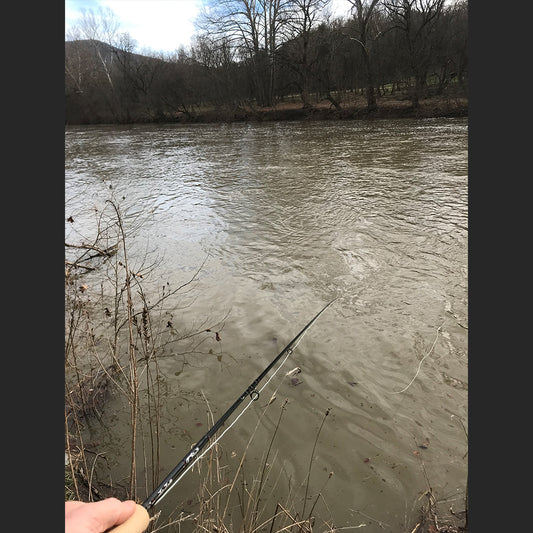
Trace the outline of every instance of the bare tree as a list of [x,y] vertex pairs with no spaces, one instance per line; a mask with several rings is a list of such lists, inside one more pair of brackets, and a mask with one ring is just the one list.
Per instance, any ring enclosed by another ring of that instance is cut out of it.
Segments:
[[87,54],[85,54],[83,49],[74,42],[65,53],[65,89],[67,96],[69,96],[74,93],[79,94],[83,94],[87,80],[87,72],[89,68]]
[[293,40],[293,44],[290,56],[286,58],[287,62],[296,73],[303,107],[307,108],[311,106],[309,98],[309,90],[311,78],[311,68],[312,64],[311,51],[311,46],[312,32],[315,28],[316,23],[319,15],[326,7],[330,2],[330,0],[290,0],[288,6],[290,10],[287,20],[288,37]]
[[246,84],[241,76],[242,66],[237,60],[237,50],[225,36],[213,38],[208,35],[202,35],[195,38],[192,47],[191,60],[195,67],[196,79],[198,86],[195,97],[201,96],[204,100],[213,103],[217,107],[231,114],[238,108],[242,100],[246,99]]
[[434,37],[435,31],[443,11],[445,0],[383,0],[384,6],[391,16],[393,26],[403,34],[406,49],[407,61],[411,75],[414,79],[414,85],[411,90],[410,96],[413,107],[418,107],[425,88],[428,71],[432,60],[436,42]]
[[198,32],[190,52],[181,51],[179,58],[150,56],[147,52],[136,52],[136,42],[126,33],[120,33],[117,19],[111,9],[87,10],[70,33],[65,44],[65,98],[66,120],[73,123],[128,122],[174,119],[196,120],[199,107],[214,106],[214,111],[223,111],[228,120],[250,110],[262,117],[261,107],[271,106],[284,95],[299,93],[304,108],[311,106],[311,94],[315,92],[340,111],[345,91],[366,91],[366,107],[369,112],[377,110],[379,91],[408,89],[413,108],[431,90],[443,95],[459,90],[466,95],[467,59],[467,0],[450,1],[448,9],[445,0],[348,0],[352,14],[349,18],[328,16],[329,0],[210,0],[197,26]]
[[148,120],[162,116],[161,106],[157,100],[161,96],[157,94],[161,86],[157,83],[162,77],[171,83],[172,80],[167,77],[168,69],[168,62],[161,56],[154,55],[148,56],[135,53],[136,43],[126,32],[119,36],[119,40],[114,50],[116,65],[116,91],[119,96],[120,111],[126,120],[130,118]]
[[65,42],[65,91],[67,116],[74,120],[93,121],[113,113],[116,100],[114,93],[114,83],[111,68],[103,69],[102,60],[106,63],[111,50],[98,41],[78,40]]
[[71,41],[73,36],[77,38],[74,40],[88,40],[92,42],[97,56],[105,73],[108,82],[111,88],[114,88],[111,72],[113,57],[111,54],[105,54],[100,46],[98,46],[98,42],[102,42],[114,46],[117,42],[117,37],[120,24],[113,11],[109,8],[105,8],[99,7],[96,12],[91,9],[88,10],[82,9],[82,17],[79,22],[75,25],[69,36]]
[[377,25],[373,23],[373,16],[380,0],[348,0],[352,7],[351,9],[355,19],[357,36],[351,38],[360,45],[365,69],[366,85],[367,111],[373,111],[377,110],[377,104],[375,92],[375,79],[372,52],[372,43],[380,37],[382,33]]
[[453,3],[448,12],[453,30],[448,40],[450,53],[449,61],[450,67],[449,73],[450,79],[456,78],[459,86],[464,94],[467,94],[467,89],[466,82],[468,63],[467,43],[468,31],[468,5],[467,0],[461,0]]
[[241,59],[250,64],[258,103],[265,106],[272,105],[275,69],[275,53],[279,45],[279,37],[284,23],[287,6],[287,0],[221,0],[213,3],[206,7],[199,20],[199,27],[207,34],[213,38],[225,39],[226,43],[238,50]]
[[75,50],[82,50],[86,57],[92,55],[95,62],[85,61],[85,65],[99,65],[98,72],[90,75],[100,77],[100,88],[96,83],[93,91],[99,104],[103,103],[114,119],[120,122],[128,122],[142,117],[147,118],[151,117],[149,92],[162,63],[155,58],[135,54],[137,43],[127,32],[123,33],[119,32],[120,24],[114,12],[109,8],[100,7],[97,11],[83,9],[81,18],[66,37],[71,41],[65,63],[66,73],[77,94],[82,94],[81,83],[90,73],[81,71],[81,54]]
[[[337,111],[341,111],[342,109],[338,93],[348,87],[352,88],[355,84],[353,64],[353,51],[350,46],[351,42],[345,37],[344,22],[339,20],[332,20],[327,23],[321,23],[313,34],[313,48],[316,58],[312,69],[314,86],[322,98],[326,98]],[[350,79],[347,79],[346,75],[350,73]]]

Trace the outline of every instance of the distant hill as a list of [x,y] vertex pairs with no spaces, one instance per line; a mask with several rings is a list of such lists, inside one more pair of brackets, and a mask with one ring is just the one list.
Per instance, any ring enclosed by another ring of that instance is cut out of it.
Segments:
[[65,41],[65,55],[66,59],[81,54],[87,57],[94,54],[97,58],[99,54],[104,60],[108,60],[115,56],[120,55],[123,57],[128,57],[138,61],[142,60],[143,62],[150,61],[164,61],[163,59],[139,54],[122,49],[98,40],[75,40],[71,41]]
[[[206,42],[200,50],[201,61],[196,60],[196,54],[179,54],[175,59],[143,55],[96,40],[65,41],[65,122],[71,124],[170,122],[196,122],[266,120],[385,118],[453,116],[468,116],[467,64],[462,62],[462,49],[452,49],[444,59],[439,58],[416,106],[412,102],[412,78],[409,67],[401,63],[402,55],[389,56],[389,62],[374,63],[384,69],[380,76],[388,82],[375,87],[378,92],[378,108],[369,111],[358,61],[357,49],[339,30],[337,35],[332,31],[326,36],[336,47],[336,54],[330,54],[322,36],[315,44],[316,61],[307,73],[307,98],[311,105],[302,104],[302,73],[298,55],[289,47],[281,51],[275,74],[260,61],[249,61],[222,56],[219,48]],[[452,60],[462,74],[454,77],[441,68]],[[273,89],[272,104],[266,104],[264,98],[266,89]],[[395,54],[396,48],[386,48],[386,54]],[[272,75],[277,85],[266,84]],[[387,70],[389,64],[394,64],[394,72]]]
[[97,40],[65,41],[65,110],[67,123],[133,122],[140,120],[152,120],[154,115],[148,94],[156,76],[156,72],[160,72],[170,64],[159,58],[145,56],[128,51]]

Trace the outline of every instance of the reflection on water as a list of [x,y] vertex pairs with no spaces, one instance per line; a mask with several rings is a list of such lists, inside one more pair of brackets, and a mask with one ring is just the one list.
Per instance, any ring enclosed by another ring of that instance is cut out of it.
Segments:
[[[319,443],[315,469],[335,472],[324,496],[338,527],[366,522],[366,531],[405,529],[405,517],[425,485],[416,444],[429,439],[423,458],[433,488],[461,507],[466,479],[465,436],[458,419],[467,424],[467,121],[463,119],[435,119],[214,125],[109,127],[73,127],[66,130],[66,217],[72,215],[77,223],[66,225],[66,242],[92,235],[95,209],[102,209],[111,196],[122,206],[134,256],[158,255],[160,277],[179,284],[207,258],[194,304],[187,312],[199,316],[228,314],[221,345],[226,357],[224,366],[214,359],[180,375],[182,388],[199,386],[208,395],[219,415],[291,338],[329,299],[340,297],[304,339],[288,365],[302,367],[302,382],[296,387],[284,382],[278,385],[291,402],[277,440],[286,470],[299,479],[307,472],[310,449],[323,411],[333,408]],[[189,427],[190,439],[177,444],[175,435],[176,401],[169,391],[163,456],[169,471],[204,430]],[[236,427],[226,446],[247,438],[254,421]],[[168,375],[174,375],[173,361],[165,362]],[[179,422],[187,425],[185,412]]]

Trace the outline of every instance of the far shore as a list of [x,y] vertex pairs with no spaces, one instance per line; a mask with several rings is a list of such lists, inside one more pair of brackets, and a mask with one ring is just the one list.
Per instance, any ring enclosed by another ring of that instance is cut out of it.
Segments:
[[226,110],[208,110],[196,111],[189,114],[178,113],[173,117],[159,122],[198,123],[225,122],[250,122],[300,120],[346,120],[369,119],[429,118],[450,117],[468,117],[468,100],[464,98],[434,97],[420,100],[418,107],[413,107],[409,99],[397,99],[389,97],[378,98],[378,109],[370,113],[363,98],[346,104],[340,103],[340,108],[336,108],[329,100],[323,100],[306,108],[299,102],[289,103],[281,103],[271,107],[240,107],[232,111]]
[[416,119],[435,118],[468,117],[468,98],[461,96],[435,96],[420,100],[418,106],[414,107],[408,97],[388,95],[377,98],[377,110],[369,111],[364,97],[360,96],[342,101],[336,106],[329,100],[314,101],[310,106],[304,107],[299,99],[295,98],[290,101],[280,102],[270,107],[263,107],[247,104],[236,105],[233,109],[223,108],[192,108],[157,117],[131,118],[127,121],[88,120],[77,122],[67,122],[66,126],[97,124],[163,124],[226,123],[290,121],[305,121],[399,119]]

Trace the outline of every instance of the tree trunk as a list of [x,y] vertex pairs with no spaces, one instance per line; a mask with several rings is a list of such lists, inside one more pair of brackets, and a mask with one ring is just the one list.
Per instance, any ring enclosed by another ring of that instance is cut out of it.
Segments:
[[337,111],[341,111],[342,109],[338,101],[331,95],[330,91],[328,91],[326,95],[326,99],[331,102],[331,103],[335,108]]
[[377,109],[377,102],[375,93],[374,78],[371,63],[366,47],[363,47],[363,55],[366,71],[366,81],[367,85],[366,89],[367,107],[368,112],[375,112]]

